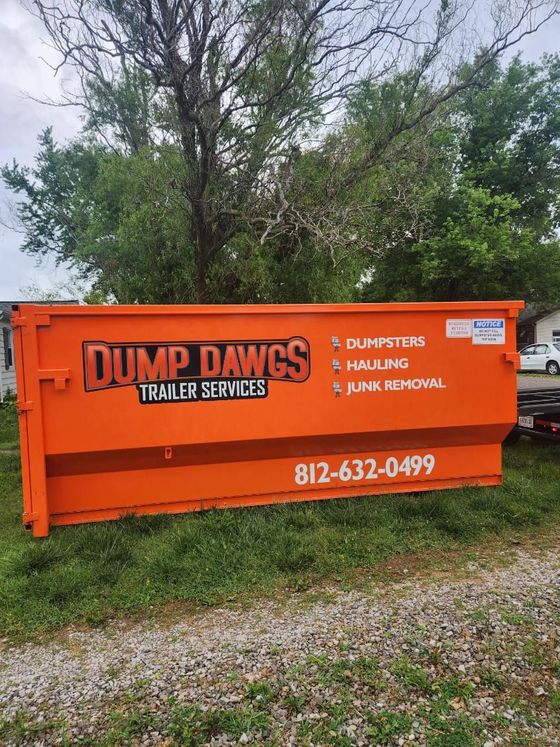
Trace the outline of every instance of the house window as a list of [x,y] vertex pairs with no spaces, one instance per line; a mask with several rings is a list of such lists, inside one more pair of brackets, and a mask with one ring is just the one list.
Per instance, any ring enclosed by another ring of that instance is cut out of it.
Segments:
[[5,370],[9,370],[13,365],[13,359],[12,338],[11,329],[4,327],[2,331],[3,333],[4,360]]
[[560,342],[560,329],[553,329],[552,332],[552,338],[553,342]]

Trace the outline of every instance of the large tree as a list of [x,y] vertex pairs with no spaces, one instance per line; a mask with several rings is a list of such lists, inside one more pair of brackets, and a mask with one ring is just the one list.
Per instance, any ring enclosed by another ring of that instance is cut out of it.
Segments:
[[364,297],[370,300],[499,298],[518,296],[544,307],[560,304],[560,246],[558,239],[560,216],[560,58],[546,55],[540,63],[524,63],[517,57],[504,67],[494,63],[486,68],[478,86],[462,93],[435,126],[434,138],[446,144],[446,148],[436,147],[440,160],[431,159],[425,179],[416,182],[417,198],[412,204],[422,204],[422,219],[415,230],[407,230],[404,223],[401,237],[374,260],[364,290]]
[[62,147],[55,142],[49,129],[39,137],[39,150],[32,168],[13,165],[2,168],[3,181],[13,190],[24,196],[19,205],[19,217],[26,229],[23,250],[33,254],[54,255],[59,261],[69,264],[91,288],[91,297],[115,300],[120,303],[192,303],[195,298],[192,247],[188,239],[188,210],[183,194],[173,186],[184,174],[182,158],[175,149],[142,147],[136,152],[122,153],[92,142],[87,137]]
[[[187,211],[185,245],[193,253],[196,301],[215,299],[214,280],[221,272],[220,262],[236,253],[232,248],[248,231],[259,237],[254,246],[287,237],[322,244],[331,255],[353,249],[356,243],[356,216],[363,215],[363,207],[349,208],[346,198],[365,176],[376,168],[391,144],[401,134],[415,130],[443,104],[475,84],[485,69],[501,53],[557,13],[556,2],[525,0],[492,7],[488,16],[491,31],[484,52],[467,69],[460,65],[457,41],[468,33],[469,19],[477,20],[470,6],[442,0],[439,8],[409,0],[33,0],[32,4],[62,56],[61,64],[73,65],[83,82],[83,102],[92,92],[108,99],[117,67],[148,75],[157,95],[160,117],[156,134],[131,115],[131,109],[121,97],[115,131],[133,151],[151,141],[177,144],[183,165],[173,185]],[[344,116],[348,96],[363,82],[377,83],[406,70],[406,85],[398,107],[388,111],[382,127],[369,133],[360,154],[330,145],[329,176],[312,185],[293,186],[299,158],[310,148],[309,137],[324,142],[324,134]],[[101,112],[92,117],[89,124],[102,133],[106,123]],[[309,191],[322,192],[319,202],[301,199]],[[140,101],[145,113],[151,105],[149,94]],[[133,95],[132,113],[136,115],[138,102]]]
[[499,195],[513,195],[523,209],[518,214],[525,226],[531,226],[540,238],[554,237],[560,227],[560,56],[546,54],[539,63],[525,63],[517,56],[503,69],[495,62],[487,67],[477,87],[463,92],[456,104],[464,125],[460,145],[462,170],[468,180]]

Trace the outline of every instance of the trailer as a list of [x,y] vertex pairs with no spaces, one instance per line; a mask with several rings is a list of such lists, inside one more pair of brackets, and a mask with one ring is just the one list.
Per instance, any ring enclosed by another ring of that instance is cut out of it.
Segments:
[[506,439],[504,443],[512,444],[517,442],[522,435],[551,441],[560,442],[560,387],[553,388],[520,390],[517,397],[518,407],[517,423]]

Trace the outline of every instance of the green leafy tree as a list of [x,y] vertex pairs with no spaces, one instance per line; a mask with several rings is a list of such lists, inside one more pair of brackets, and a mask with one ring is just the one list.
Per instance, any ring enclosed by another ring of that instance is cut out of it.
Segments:
[[523,63],[518,56],[503,70],[495,61],[485,69],[479,86],[465,91],[457,102],[465,128],[460,142],[462,174],[473,183],[500,195],[512,195],[522,207],[517,216],[523,224],[532,227],[540,239],[554,237],[560,227],[560,57],[556,55],[545,55],[540,63]]
[[522,297],[543,308],[560,304],[560,247],[557,239],[560,165],[560,99],[558,58],[546,56],[540,65],[524,64],[517,57],[503,70],[496,64],[487,67],[481,86],[463,93],[433,124],[431,165],[422,179],[413,179],[412,204],[422,206],[422,220],[414,232],[402,222],[402,233],[371,264],[363,290],[363,297],[369,300],[429,300]]
[[466,183],[450,196],[439,200],[436,208],[442,215],[437,228],[426,238],[392,253],[377,270],[368,291],[383,300],[439,300],[498,299],[510,296],[522,297],[540,294],[548,288],[554,291],[554,282],[560,281],[560,251],[557,243],[539,244],[532,229],[518,227],[519,203],[511,196],[491,195],[489,191]]
[[363,292],[363,299],[380,301],[451,300],[522,298],[544,307],[553,306],[560,301],[560,245],[557,240],[540,242],[531,227],[519,227],[521,205],[510,195],[492,195],[488,190],[466,183],[450,196],[440,198],[435,206],[434,227],[425,238],[417,242],[406,242],[389,250],[375,266]]
[[57,147],[50,128],[39,136],[39,150],[35,158],[35,164],[33,168],[19,166],[16,162],[2,168],[2,179],[11,190],[24,198],[18,205],[19,218],[25,229],[24,251],[40,255],[53,254],[58,261],[73,261],[80,244],[80,239],[89,224],[92,208],[92,193],[97,177],[100,160],[103,154],[100,148],[77,141],[64,148]]
[[120,66],[110,80],[101,75],[83,77],[82,84],[83,94],[80,101],[85,111],[85,119],[84,134],[90,134],[112,150],[122,153],[133,154],[152,145],[157,138],[157,125],[164,123],[165,104],[158,98],[153,82],[147,72],[134,66],[130,68],[122,57]]
[[40,149],[33,168],[24,168],[15,164],[2,170],[3,179],[11,189],[23,197],[19,205],[20,217],[27,230],[23,249],[35,254],[54,255],[59,262],[69,263],[82,279],[92,281],[91,297],[126,303],[188,303],[193,301],[193,253],[188,241],[186,206],[172,183],[181,178],[183,163],[175,149],[156,150],[145,148],[131,155],[110,152],[93,143],[77,142],[61,147],[54,142],[51,131],[47,130],[39,138]]

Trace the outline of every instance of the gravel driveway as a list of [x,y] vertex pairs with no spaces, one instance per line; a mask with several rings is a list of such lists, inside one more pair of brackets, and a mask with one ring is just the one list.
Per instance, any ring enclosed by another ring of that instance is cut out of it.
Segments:
[[402,581],[371,585],[368,592],[324,590],[291,595],[280,602],[266,602],[248,610],[213,610],[167,626],[115,624],[105,631],[71,631],[52,642],[7,648],[0,652],[0,706],[5,720],[0,728],[1,744],[198,745],[208,744],[329,745],[421,744],[460,747],[497,744],[560,745],[560,541],[550,540],[548,549],[518,547],[496,554],[489,568],[474,562],[461,569],[460,577],[441,573],[407,579],[407,569],[401,567]]

